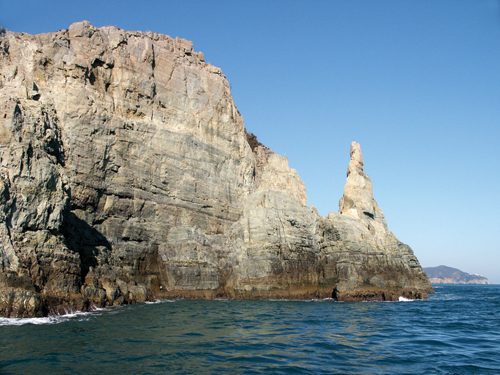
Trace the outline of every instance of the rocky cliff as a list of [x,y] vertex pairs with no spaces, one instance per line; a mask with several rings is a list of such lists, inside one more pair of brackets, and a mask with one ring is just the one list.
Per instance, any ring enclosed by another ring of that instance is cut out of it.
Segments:
[[455,268],[442,265],[437,267],[427,267],[423,268],[424,271],[429,278],[432,283],[439,284],[478,284],[487,285],[492,283],[485,277],[477,274],[472,275]]
[[2,31],[0,42],[0,315],[25,317],[139,301],[156,298],[293,298],[334,297],[344,300],[423,298],[433,289],[411,249],[391,233],[373,197],[370,179],[365,173],[359,144],[352,143],[347,181],[339,212],[322,217],[314,207],[307,207],[306,188],[295,170],[288,167],[288,160],[261,146],[252,150],[247,141],[243,120],[233,101],[229,85],[220,69],[204,62],[203,54],[195,52],[191,42],[149,32],[130,32],[111,27],[96,28],[84,20],[56,33],[31,35]]

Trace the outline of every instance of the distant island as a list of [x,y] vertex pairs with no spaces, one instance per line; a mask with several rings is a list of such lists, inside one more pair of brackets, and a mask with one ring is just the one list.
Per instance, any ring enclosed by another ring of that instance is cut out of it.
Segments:
[[486,277],[476,274],[472,275],[455,268],[454,268],[441,265],[437,267],[424,267],[423,269],[432,283],[435,284],[492,284]]

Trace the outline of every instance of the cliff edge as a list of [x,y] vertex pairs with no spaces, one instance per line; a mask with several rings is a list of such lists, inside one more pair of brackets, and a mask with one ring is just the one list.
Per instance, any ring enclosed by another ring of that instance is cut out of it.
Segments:
[[343,300],[394,300],[401,296],[423,299],[433,289],[411,249],[400,242],[388,229],[382,212],[375,202],[369,177],[364,173],[360,145],[352,143],[347,182],[339,212],[322,217],[314,207],[308,207],[305,185],[285,158],[260,145],[252,150],[247,141],[243,120],[232,99],[229,84],[220,69],[204,62],[203,53],[194,51],[191,42],[150,32],[131,32],[111,27],[96,28],[84,20],[58,32],[36,35],[2,32],[0,41],[0,315],[15,317],[37,316],[159,298],[316,298],[333,297]]

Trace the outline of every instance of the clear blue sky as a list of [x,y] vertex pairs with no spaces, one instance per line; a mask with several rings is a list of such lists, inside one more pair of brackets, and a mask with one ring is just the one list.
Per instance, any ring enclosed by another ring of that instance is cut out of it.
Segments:
[[351,141],[360,142],[365,161],[365,170],[373,180],[375,197],[386,215],[389,227],[401,240],[412,247],[423,266],[449,265],[470,273],[479,273],[500,284],[500,47],[500,4],[499,0],[403,1],[258,1],[47,1],[0,0],[0,22],[9,30],[34,34],[66,29],[71,23],[87,19],[96,27],[112,25],[129,30],[153,31],[192,40],[196,51],[204,52],[206,61],[221,68],[231,84],[234,98],[249,130],[257,135],[260,141],[280,154],[285,154],[306,184],[310,204],[316,206],[323,215],[338,210],[338,201],[343,193]]

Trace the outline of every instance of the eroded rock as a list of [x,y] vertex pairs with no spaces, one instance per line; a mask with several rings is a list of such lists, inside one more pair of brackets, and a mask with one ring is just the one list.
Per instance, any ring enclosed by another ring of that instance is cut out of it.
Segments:
[[340,213],[323,218],[314,207],[307,207],[306,187],[287,159],[260,145],[253,152],[247,141],[243,121],[231,97],[229,84],[219,68],[205,63],[203,54],[194,51],[192,42],[155,33],[130,32],[111,27],[95,28],[85,20],[59,32],[32,36],[6,31],[0,34],[0,222],[0,314],[6,316],[32,316],[78,309],[171,297],[286,298],[337,297],[341,299],[370,298],[408,293],[421,297],[432,288],[411,250],[388,231],[382,211],[376,206],[369,177],[365,174],[359,144],[352,145],[346,188],[340,206]]

